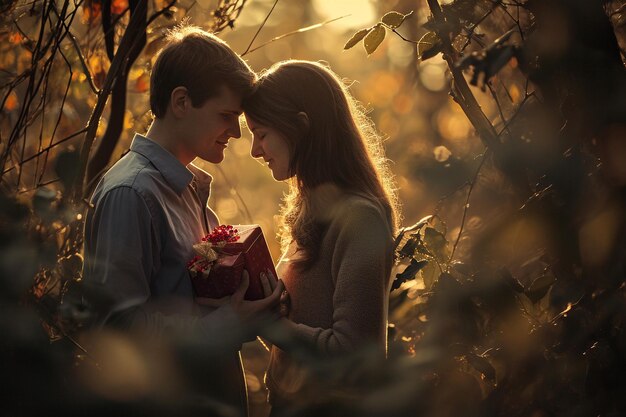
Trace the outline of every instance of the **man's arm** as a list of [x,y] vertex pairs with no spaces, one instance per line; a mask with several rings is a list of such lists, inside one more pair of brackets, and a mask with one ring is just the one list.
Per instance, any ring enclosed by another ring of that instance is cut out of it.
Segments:
[[142,305],[150,298],[150,278],[153,268],[158,267],[158,254],[160,250],[158,234],[152,214],[143,198],[131,187],[117,187],[96,199],[94,208],[87,213],[85,225],[85,258],[84,281],[94,292],[99,292],[107,298],[108,302],[99,313],[99,321],[103,324],[111,314]]
[[96,202],[96,207],[87,214],[85,229],[85,263],[84,280],[93,292],[103,293],[108,301],[99,315],[97,324],[140,333],[150,338],[173,337],[202,337],[209,347],[220,349],[239,349],[241,343],[253,337],[247,329],[248,310],[260,311],[275,303],[271,300],[259,300],[263,303],[243,301],[244,288],[242,296],[211,310],[201,317],[188,314],[165,314],[148,308],[150,296],[150,281],[154,268],[158,268],[160,249],[158,223],[144,198],[135,190],[129,187],[120,187],[110,191]]

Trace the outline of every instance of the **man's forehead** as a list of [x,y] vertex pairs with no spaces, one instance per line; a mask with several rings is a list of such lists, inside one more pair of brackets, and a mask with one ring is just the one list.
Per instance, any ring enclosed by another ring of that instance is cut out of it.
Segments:
[[231,113],[239,115],[243,113],[242,106],[242,95],[234,91],[226,85],[221,85],[218,90],[218,96],[220,100],[220,105],[225,112]]

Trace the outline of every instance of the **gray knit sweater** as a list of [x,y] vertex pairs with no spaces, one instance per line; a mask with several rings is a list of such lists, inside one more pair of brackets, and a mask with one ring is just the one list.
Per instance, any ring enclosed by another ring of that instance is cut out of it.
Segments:
[[[359,195],[345,193],[332,188],[327,190],[317,200],[317,218],[327,225],[317,261],[309,269],[302,271],[292,263],[297,256],[295,244],[285,253],[278,264],[277,271],[291,297],[291,309],[285,325],[298,338],[313,345],[323,354],[331,355],[351,352],[366,347],[377,346],[383,355],[386,349],[388,297],[393,256],[393,233],[382,208],[378,203]],[[287,352],[273,345],[266,380],[272,403],[296,400],[298,393],[302,391],[307,382],[306,373]]]

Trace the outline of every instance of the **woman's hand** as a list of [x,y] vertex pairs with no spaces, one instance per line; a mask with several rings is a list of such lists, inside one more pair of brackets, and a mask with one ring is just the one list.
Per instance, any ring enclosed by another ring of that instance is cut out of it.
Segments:
[[270,273],[269,275],[261,273],[260,278],[265,298],[253,301],[245,300],[244,297],[249,285],[249,274],[245,269],[242,274],[241,282],[238,288],[232,295],[216,299],[204,297],[196,297],[195,300],[200,305],[211,307],[218,307],[229,304],[240,319],[246,321],[266,315],[271,315],[272,311],[279,305],[281,299],[281,295],[284,290],[284,285],[282,281],[278,280]]
[[[278,284],[278,282],[282,283],[282,281],[278,280],[270,270],[268,270],[264,273],[261,273],[261,282],[264,287],[264,295],[266,295],[266,291],[273,290]],[[287,317],[290,311],[291,304],[289,303],[291,302],[289,294],[287,290],[284,288],[280,295],[279,305],[278,312],[281,317]],[[265,283],[267,283],[267,290],[265,287]]]

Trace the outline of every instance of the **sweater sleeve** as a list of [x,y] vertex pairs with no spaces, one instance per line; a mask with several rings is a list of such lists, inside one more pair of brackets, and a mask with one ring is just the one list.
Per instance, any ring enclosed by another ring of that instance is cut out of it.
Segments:
[[332,328],[315,328],[301,324],[291,324],[298,337],[313,344],[318,351],[327,354],[334,354],[352,351],[364,345],[376,345],[383,349],[386,348],[387,315],[389,284],[392,254],[392,236],[387,222],[378,209],[369,203],[352,204],[342,215],[337,217],[331,225],[328,233],[336,233],[337,237],[333,251],[330,272],[335,286],[333,298]]

